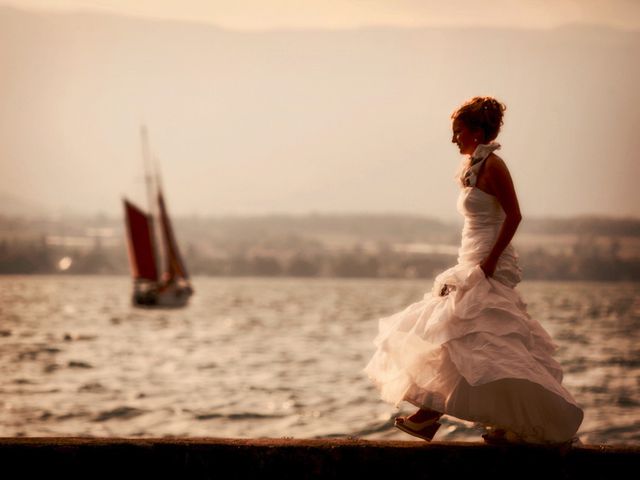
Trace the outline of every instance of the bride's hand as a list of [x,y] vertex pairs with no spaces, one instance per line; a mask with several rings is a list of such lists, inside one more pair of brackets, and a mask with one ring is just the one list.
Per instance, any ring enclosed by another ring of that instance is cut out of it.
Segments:
[[497,262],[487,258],[480,265],[480,267],[483,271],[486,277],[492,277],[495,271]]

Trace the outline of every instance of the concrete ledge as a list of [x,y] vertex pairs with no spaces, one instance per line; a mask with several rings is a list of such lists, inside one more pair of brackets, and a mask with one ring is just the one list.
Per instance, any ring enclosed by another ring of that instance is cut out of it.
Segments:
[[51,438],[0,438],[0,464],[3,478],[111,478],[115,479],[130,478],[276,478],[280,479],[333,478],[422,478],[517,479],[526,478],[549,479],[594,478],[601,479],[634,478],[640,467],[640,446],[582,446],[563,450],[555,448],[531,446],[491,446],[479,443],[396,441],[371,441],[356,439],[326,439],[316,440],[280,439],[153,438],[140,439],[122,438]]

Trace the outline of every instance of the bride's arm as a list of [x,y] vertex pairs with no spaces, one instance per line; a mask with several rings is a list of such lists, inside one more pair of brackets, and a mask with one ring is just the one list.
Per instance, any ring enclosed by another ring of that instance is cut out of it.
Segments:
[[499,257],[511,241],[522,218],[516,193],[510,174],[506,165],[503,160],[493,155],[487,159],[484,172],[489,192],[495,196],[500,204],[506,215],[505,219],[501,227],[493,248],[487,257],[480,265],[486,276],[491,276],[494,274]]

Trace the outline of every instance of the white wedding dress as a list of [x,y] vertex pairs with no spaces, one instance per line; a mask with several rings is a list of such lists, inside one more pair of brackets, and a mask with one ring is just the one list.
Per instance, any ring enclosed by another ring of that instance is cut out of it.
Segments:
[[557,347],[539,322],[528,316],[525,304],[514,288],[520,280],[521,273],[513,247],[509,245],[500,256],[494,276],[487,279],[479,265],[492,249],[505,215],[495,197],[475,187],[478,171],[484,161],[499,144],[479,145],[471,158],[478,162],[465,169],[468,186],[462,187],[457,207],[465,219],[457,264],[436,277],[433,288],[422,300],[391,316],[380,320],[378,334],[374,341],[377,349],[364,371],[379,389],[383,400],[398,405],[403,401],[470,421],[516,433],[524,441],[535,443],[559,443],[572,439],[583,419],[583,413],[571,395],[562,385],[562,368],[552,356]]

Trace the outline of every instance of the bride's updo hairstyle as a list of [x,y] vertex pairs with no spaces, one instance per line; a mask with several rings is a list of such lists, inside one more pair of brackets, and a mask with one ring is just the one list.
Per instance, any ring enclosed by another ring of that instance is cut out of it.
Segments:
[[503,113],[506,109],[506,106],[492,97],[475,97],[462,105],[452,114],[451,119],[460,121],[471,131],[482,130],[484,134],[483,143],[487,143],[493,141],[498,135],[500,128],[503,123]]

